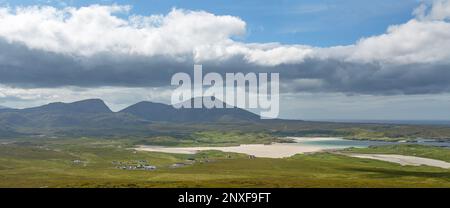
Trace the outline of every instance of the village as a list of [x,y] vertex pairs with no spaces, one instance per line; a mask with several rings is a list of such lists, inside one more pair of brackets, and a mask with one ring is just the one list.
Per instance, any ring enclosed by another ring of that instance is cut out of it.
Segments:
[[[138,170],[153,171],[158,169],[159,168],[155,165],[151,164],[148,160],[142,159],[138,160],[134,160],[120,161],[115,160],[111,161],[111,164],[114,165],[114,168],[122,170]],[[196,163],[200,164],[213,162],[216,160],[204,156],[203,157],[197,158],[188,158],[182,162],[176,162],[167,166],[162,166],[164,167],[171,168],[179,168],[188,166],[193,165]],[[88,161],[85,161],[77,159],[71,161],[73,165],[80,165],[85,167],[88,165]],[[256,157],[253,155],[248,155],[248,159],[253,159]],[[230,159],[232,158],[231,155],[226,155],[225,158]]]
[[[158,167],[149,163],[149,161],[145,160],[135,160],[133,161],[112,161],[112,164],[115,165],[115,168],[123,170],[145,170],[150,171],[157,170]],[[184,162],[180,162],[174,163],[169,166],[171,168],[177,168],[184,167],[189,165],[193,165],[196,161],[194,158],[189,158]],[[205,162],[210,162],[210,160],[206,159],[207,160],[198,161],[197,162],[202,163]]]
[[156,170],[157,168],[156,166],[152,165],[149,164],[147,160],[139,160],[135,161],[126,162],[118,161],[112,161],[112,164],[115,165],[115,168],[125,170]]

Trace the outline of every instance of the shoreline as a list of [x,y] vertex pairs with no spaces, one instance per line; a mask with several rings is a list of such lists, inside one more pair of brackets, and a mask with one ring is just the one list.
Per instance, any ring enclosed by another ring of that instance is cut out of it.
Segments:
[[[257,157],[270,158],[284,158],[293,156],[299,154],[319,152],[327,150],[335,150],[335,147],[332,148],[324,146],[317,145],[303,144],[300,142],[311,141],[319,141],[338,140],[343,138],[331,137],[287,137],[288,139],[292,139],[296,143],[273,143],[269,145],[267,144],[242,144],[238,146],[216,147],[171,147],[159,146],[145,145],[141,145],[133,149],[139,151],[161,152],[165,153],[182,154],[195,154],[201,151],[214,150],[225,152],[241,153]],[[344,149],[343,147],[338,149]]]
[[425,165],[429,166],[442,168],[446,169],[450,169],[450,163],[440,160],[432,159],[421,157],[403,155],[391,154],[369,154],[349,153],[339,153],[342,155],[358,158],[365,159],[369,159],[382,161],[400,164],[400,165],[405,166],[409,165],[412,166],[418,166]]

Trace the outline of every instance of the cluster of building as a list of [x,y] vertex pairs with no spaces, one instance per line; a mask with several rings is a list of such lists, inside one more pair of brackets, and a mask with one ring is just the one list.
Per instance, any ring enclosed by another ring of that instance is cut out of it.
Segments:
[[115,165],[117,165],[116,168],[124,170],[156,170],[157,168],[156,166],[148,164],[149,163],[145,160],[140,160],[133,163],[131,163],[116,161],[111,162]]
[[[139,160],[135,161],[124,162],[118,161],[112,161],[112,163],[117,169],[128,170],[156,170],[157,168],[156,166],[152,165],[150,165],[148,161],[144,160]],[[179,168],[184,167],[190,165],[192,165],[197,162],[198,163],[206,163],[213,162],[213,160],[208,159],[205,157],[197,161],[195,158],[188,158],[186,161],[182,162],[178,162],[173,164],[168,167],[172,168]],[[232,156],[228,156],[229,159]],[[254,159],[254,156],[250,157]]]
[[74,160],[73,159],[72,164],[77,165],[87,166],[87,162],[86,161],[78,160]]

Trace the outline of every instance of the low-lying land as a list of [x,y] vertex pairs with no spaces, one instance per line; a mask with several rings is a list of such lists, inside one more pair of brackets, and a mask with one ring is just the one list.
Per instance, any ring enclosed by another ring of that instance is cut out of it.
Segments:
[[[136,151],[130,148],[135,146],[136,141],[132,139],[104,139],[78,138],[76,139],[43,139],[4,141],[0,146],[0,187],[450,187],[450,170],[441,168],[425,166],[403,166],[398,164],[376,160],[350,157],[343,155],[325,152],[305,155],[300,154],[292,157],[279,159],[265,158],[254,158],[244,154],[228,153],[217,151],[206,151],[195,154],[176,154]],[[395,145],[391,146],[344,150],[348,153],[374,153],[410,155],[450,161],[450,149],[417,145]]]

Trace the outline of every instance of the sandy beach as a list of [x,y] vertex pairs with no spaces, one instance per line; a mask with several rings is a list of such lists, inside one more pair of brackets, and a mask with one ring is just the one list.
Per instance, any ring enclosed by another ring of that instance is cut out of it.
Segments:
[[314,152],[323,150],[323,148],[310,146],[296,146],[285,144],[276,143],[271,145],[256,144],[252,145],[244,145],[228,147],[194,147],[172,148],[156,146],[140,146],[135,150],[145,151],[162,152],[166,153],[189,154],[194,154],[200,151],[211,150],[217,150],[225,152],[243,153],[244,154],[253,155],[257,157],[276,158],[280,158],[289,157],[299,153]]
[[444,161],[426,158],[411,156],[400,155],[382,154],[355,154],[351,153],[349,154],[345,154],[345,155],[353,157],[378,160],[390,162],[397,163],[401,165],[406,165],[417,166],[424,165],[436,167],[445,168],[447,169],[450,168],[450,163]]
[[318,138],[292,137],[297,143],[274,143],[270,145],[258,144],[252,144],[236,146],[224,147],[174,147],[152,146],[147,146],[143,145],[136,148],[134,150],[143,151],[162,152],[166,153],[187,154],[194,154],[200,151],[211,150],[217,150],[225,152],[229,152],[240,153],[251,155],[258,157],[273,158],[283,158],[292,156],[296,154],[305,153],[316,152],[332,148],[316,145],[312,145],[302,144],[298,142],[310,140],[334,140],[340,138]]

